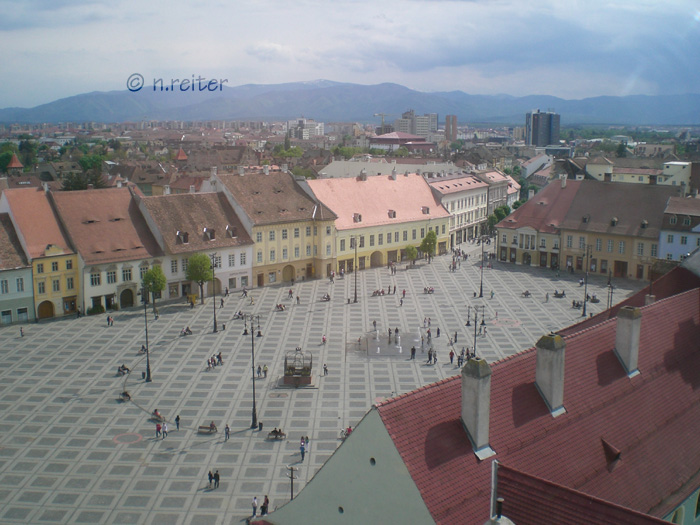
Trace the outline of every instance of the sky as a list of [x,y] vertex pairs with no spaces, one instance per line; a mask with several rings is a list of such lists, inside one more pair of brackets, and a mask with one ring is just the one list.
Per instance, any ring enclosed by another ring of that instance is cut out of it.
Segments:
[[31,107],[69,96],[95,91],[125,90],[128,77],[138,72],[149,86],[156,79],[201,77],[227,80],[226,86],[324,80],[362,84],[396,83],[424,92],[460,90],[470,94],[550,95],[571,99],[608,95],[700,93],[700,4],[695,0],[554,0],[398,0],[234,0],[205,1],[191,0],[0,0],[0,107]]

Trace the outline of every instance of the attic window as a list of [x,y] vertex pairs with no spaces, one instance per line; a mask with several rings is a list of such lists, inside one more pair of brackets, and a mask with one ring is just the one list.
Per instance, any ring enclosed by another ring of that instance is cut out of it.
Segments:
[[396,218],[396,211],[394,210],[389,210],[388,213],[389,218]]
[[305,207],[302,207],[298,208],[298,211],[306,211],[306,208]]
[[120,217],[116,217],[112,219],[111,218],[111,222],[117,222],[122,220],[124,219]]
[[92,219],[88,219],[83,223],[86,224],[91,224],[99,222],[98,220]]
[[260,193],[260,192],[256,190],[257,191],[253,191],[254,196],[255,195],[259,195]]
[[176,235],[179,243],[186,244],[188,243],[188,233],[186,232],[180,231],[178,230]]
[[362,217],[361,214],[357,213],[353,214],[353,222],[358,223],[362,221]]
[[671,216],[669,221],[671,225],[673,225],[677,224],[677,218],[674,214],[674,216]]
[[203,231],[206,237],[209,241],[211,241],[215,240],[215,230],[210,228],[205,227]]
[[588,215],[584,215],[582,218],[582,222],[584,223],[588,223],[590,219],[590,216]]
[[617,217],[613,217],[611,220],[611,226],[616,226],[618,222],[618,218]]
[[643,220],[641,224],[641,228],[646,229],[648,226],[648,222],[647,220]]
[[287,212],[288,210],[284,208],[281,208],[279,211],[282,213]]
[[425,214],[430,214],[430,210],[428,206],[422,206],[421,209],[422,213]]
[[282,190],[278,189],[275,189],[272,191],[276,194],[282,193]]
[[228,237],[232,238],[236,238],[237,237],[235,228],[233,228],[229,225],[227,225],[226,228],[226,232]]

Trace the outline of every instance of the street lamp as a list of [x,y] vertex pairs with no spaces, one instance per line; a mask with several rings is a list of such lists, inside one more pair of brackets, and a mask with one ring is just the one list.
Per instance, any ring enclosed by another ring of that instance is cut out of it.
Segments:
[[213,332],[215,333],[217,332],[216,307],[215,281],[215,271],[216,263],[215,265],[216,257],[216,253],[210,255],[211,259],[212,279],[213,303]]
[[[252,380],[253,402],[251,429],[257,428],[258,426],[256,403],[255,382],[256,378],[255,374],[254,345],[255,337],[263,337],[260,327],[260,316],[258,315],[246,314],[244,318],[246,321],[246,327],[242,335],[248,335],[247,320],[251,320],[251,328],[250,332],[251,340],[252,373]],[[254,322],[257,319],[258,327],[257,336],[255,335]]]
[[147,310],[148,296],[149,290],[144,284],[141,291],[142,301],[144,305],[145,336],[146,342],[145,346],[146,350],[147,364],[145,382],[152,382],[150,364],[149,346],[148,333]]
[[358,303],[357,294],[357,273],[358,269],[357,250],[357,236],[351,236],[351,242],[353,243],[355,251],[354,268],[354,274],[355,272],[354,279],[354,303]]
[[481,269],[480,290],[479,297],[482,298],[483,296],[483,280],[484,258],[484,248],[485,240],[486,236],[482,234],[481,239],[481,246],[482,250],[481,257]]
[[582,312],[582,317],[586,317],[586,307],[588,299],[587,290],[587,285],[589,269],[590,253],[592,246],[587,244],[585,248],[586,267],[584,285],[584,298]]
[[476,359],[477,339],[477,326],[479,325],[478,320],[478,309],[481,308],[482,312],[482,317],[481,326],[485,326],[485,316],[484,312],[485,306],[475,306],[475,311],[474,334],[474,348],[473,353]]
[[472,306],[468,305],[468,310],[467,321],[465,325],[466,326],[471,326],[470,319],[470,311],[471,307]]

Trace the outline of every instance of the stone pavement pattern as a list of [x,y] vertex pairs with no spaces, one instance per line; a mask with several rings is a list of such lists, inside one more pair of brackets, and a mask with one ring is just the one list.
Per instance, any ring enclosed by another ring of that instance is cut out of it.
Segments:
[[[354,293],[354,277],[296,283],[293,291],[301,297],[300,306],[287,299],[288,285],[251,290],[255,304],[237,294],[227,297],[224,309],[217,309],[219,333],[212,333],[212,299],[193,309],[181,304],[161,305],[158,321],[148,312],[153,383],[144,383],[145,357],[137,352],[145,341],[143,309],[114,312],[114,326],[107,328],[106,315],[27,325],[21,338],[17,326],[0,328],[0,523],[145,523],[190,524],[239,523],[251,514],[251,497],[270,495],[272,510],[290,499],[287,465],[297,466],[296,494],[340,444],[339,429],[357,424],[373,403],[459,373],[449,362],[448,338],[458,334],[457,348],[473,346],[474,328],[465,326],[468,306],[483,306],[488,334],[478,337],[477,354],[492,362],[532,346],[541,335],[581,320],[581,310],[571,309],[571,300],[583,298],[577,275],[556,278],[551,270],[493,263],[495,269],[484,269],[484,298],[472,297],[479,290],[480,274],[476,254],[454,272],[448,272],[449,255],[408,270],[402,265],[395,276],[386,269],[368,269],[357,274],[358,304],[347,304]],[[314,358],[314,387],[295,389],[277,388],[286,353],[299,345]],[[243,322],[231,320],[237,310],[260,315],[261,338],[255,338],[256,365],[269,365],[268,377],[256,380],[257,409],[263,432],[250,430],[252,409],[251,338],[242,336]],[[432,345],[438,353],[439,365],[427,365],[419,346],[425,317],[431,318]],[[596,293],[602,302],[587,305],[594,314],[606,308],[606,278],[595,276],[589,282],[589,293]],[[168,419],[169,436],[156,439],[149,413],[156,408]],[[644,283],[617,281],[615,303],[641,288]],[[225,364],[207,372],[206,358],[221,351]],[[283,427],[288,439],[276,442],[265,439],[272,427]],[[218,489],[208,488],[207,472],[218,469],[222,479]],[[214,420],[220,431],[212,435],[197,434],[197,427]],[[371,298],[373,289],[397,286],[397,294]],[[299,438],[310,437],[310,450],[300,462]],[[401,346],[387,340],[387,330],[399,327]],[[126,379],[115,376],[116,368],[124,362],[133,371]],[[116,397],[126,386],[133,402],[120,403]],[[566,299],[553,299],[553,289],[566,289]],[[179,337],[181,328],[191,326],[193,336]],[[232,437],[224,442],[223,427],[229,423]],[[332,295],[331,303],[319,301],[324,291]],[[409,360],[411,346],[419,348],[415,361]],[[423,294],[424,286],[435,286],[435,294]],[[288,305],[284,312],[273,311],[276,303]],[[179,413],[182,427],[177,432],[174,417]],[[322,376],[322,363],[328,364],[329,376]],[[520,295],[525,289],[533,293],[529,299]],[[377,320],[379,341],[371,325]],[[402,307],[399,300],[404,289],[407,295]]]

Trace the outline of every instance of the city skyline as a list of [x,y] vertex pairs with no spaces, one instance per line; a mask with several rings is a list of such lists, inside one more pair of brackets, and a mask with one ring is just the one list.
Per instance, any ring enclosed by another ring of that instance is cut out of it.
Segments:
[[5,0],[0,30],[0,40],[7,52],[0,68],[4,81],[0,89],[0,107],[31,107],[84,92],[125,90],[127,78],[136,72],[148,79],[203,77],[227,80],[227,86],[320,80],[365,84],[396,83],[424,92],[460,90],[470,94],[551,95],[572,100],[602,95],[622,96],[636,94],[662,95],[700,92],[700,75],[693,63],[700,40],[700,12],[692,2],[680,0],[663,4],[624,0],[611,6],[598,1],[563,5],[553,2],[530,3],[466,1],[385,1],[380,8],[363,0],[331,4],[314,1],[282,5],[272,1],[200,6],[154,2],[145,7],[131,0],[61,2]]

